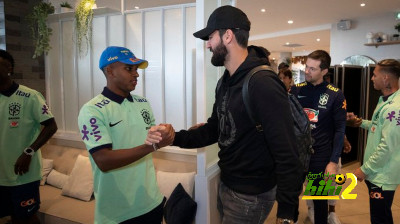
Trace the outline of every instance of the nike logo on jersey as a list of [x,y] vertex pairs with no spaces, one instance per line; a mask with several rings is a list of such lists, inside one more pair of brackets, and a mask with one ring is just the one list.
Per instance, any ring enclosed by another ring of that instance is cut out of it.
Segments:
[[122,120],[119,121],[115,123],[111,123],[110,121],[109,126],[112,127],[120,123]]
[[33,206],[32,208],[28,208],[27,211],[28,213],[32,211],[36,206],[37,205]]

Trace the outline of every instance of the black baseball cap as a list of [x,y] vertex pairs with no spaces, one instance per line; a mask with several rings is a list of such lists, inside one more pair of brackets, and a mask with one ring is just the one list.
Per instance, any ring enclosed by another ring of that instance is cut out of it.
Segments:
[[216,30],[223,29],[241,29],[246,31],[250,31],[250,22],[247,16],[244,12],[239,9],[232,6],[226,5],[227,6],[222,6],[216,9],[210,16],[207,23],[207,27],[192,34],[197,38],[204,40],[208,40],[210,34]]

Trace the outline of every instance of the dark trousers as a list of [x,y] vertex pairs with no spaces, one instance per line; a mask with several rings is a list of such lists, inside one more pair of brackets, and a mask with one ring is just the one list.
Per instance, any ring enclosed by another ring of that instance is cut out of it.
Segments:
[[393,220],[391,208],[395,192],[396,191],[384,191],[379,187],[366,180],[366,182],[368,189],[369,193],[370,211],[370,215],[371,223],[374,224],[393,224]]
[[[313,200],[314,206],[314,219],[316,224],[327,224],[328,214],[328,201],[326,200]],[[325,171],[327,163],[326,164],[322,163],[316,164],[310,163],[309,172],[313,173],[314,174],[325,173]],[[317,186],[318,189],[319,185],[319,182],[324,178],[318,178],[314,180],[313,185],[313,186]]]
[[130,219],[120,223],[121,224],[162,224],[163,212],[164,205],[166,201],[166,200],[165,196],[161,204],[149,212],[140,216]]

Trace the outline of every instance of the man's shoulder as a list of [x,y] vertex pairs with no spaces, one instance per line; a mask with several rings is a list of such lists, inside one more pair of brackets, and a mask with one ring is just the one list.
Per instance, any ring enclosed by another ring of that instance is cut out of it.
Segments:
[[107,106],[111,103],[111,100],[103,95],[101,94],[99,94],[87,102],[82,106],[81,111],[84,110],[101,109],[106,107]]
[[309,84],[305,81],[294,85],[294,86],[292,87],[297,88],[303,87],[308,85]]
[[395,110],[397,110],[397,112],[400,108],[400,91],[399,93],[395,93],[396,95],[392,98],[387,99],[389,100],[388,104],[386,104],[386,109]]
[[147,102],[148,104],[148,101],[145,97],[137,95],[132,95],[134,94],[131,95],[134,101],[137,102],[141,102],[142,103]]
[[326,87],[329,92],[336,94],[343,94],[341,90],[337,87],[334,85],[330,83],[326,86]]
[[42,96],[42,94],[36,90],[23,85],[19,84],[19,86],[16,92],[17,95],[22,96],[29,97],[31,95],[37,95]]

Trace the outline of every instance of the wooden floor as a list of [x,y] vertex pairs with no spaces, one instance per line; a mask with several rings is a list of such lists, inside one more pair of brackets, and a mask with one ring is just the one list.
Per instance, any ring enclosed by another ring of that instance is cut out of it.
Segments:
[[[365,182],[359,182],[355,188],[351,193],[357,194],[357,198],[354,200],[346,200],[340,199],[337,203],[336,208],[336,212],[342,224],[358,224],[362,223],[365,224],[370,223],[369,207],[368,190]],[[392,210],[394,222],[400,224],[400,188],[398,188],[393,201]],[[298,224],[307,224],[311,223],[307,216],[307,206],[305,201],[300,200],[300,206],[299,211],[300,211]],[[345,173],[352,172],[359,167],[359,163],[353,163],[343,167],[341,173]],[[265,223],[263,224],[267,224],[275,223],[276,216],[276,212],[277,204],[275,203],[274,207]],[[347,182],[342,186],[346,186],[351,182],[347,183]]]

